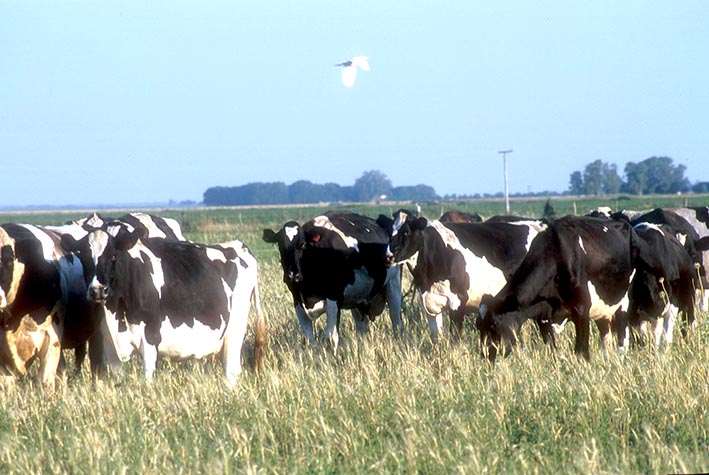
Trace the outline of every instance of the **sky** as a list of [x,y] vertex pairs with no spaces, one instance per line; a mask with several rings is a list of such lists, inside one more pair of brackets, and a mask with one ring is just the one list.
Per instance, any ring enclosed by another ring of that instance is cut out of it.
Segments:
[[[188,200],[200,201],[208,187],[279,181],[289,184],[299,180],[350,185],[367,170],[380,170],[397,186],[427,184],[441,194],[497,193],[504,188],[502,150],[514,150],[507,156],[510,193],[568,190],[570,174],[597,159],[623,167],[653,156],[668,156],[685,167],[690,182],[709,181],[709,2],[703,0],[655,1],[409,1],[161,1],[0,1],[0,207],[159,203]],[[344,88],[336,64],[358,55],[368,55],[371,71],[359,71],[354,88]]]

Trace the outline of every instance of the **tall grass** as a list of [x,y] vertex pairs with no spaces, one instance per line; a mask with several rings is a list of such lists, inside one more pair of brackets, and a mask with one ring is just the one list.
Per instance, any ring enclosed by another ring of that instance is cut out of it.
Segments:
[[[700,327],[665,352],[650,347],[634,349],[622,359],[611,351],[604,353],[594,347],[590,364],[572,354],[573,329],[566,331],[555,355],[546,350],[533,327],[525,328],[523,344],[513,355],[491,366],[478,355],[478,338],[469,320],[461,344],[432,345],[417,304],[408,302],[406,335],[393,340],[387,314],[377,318],[368,337],[356,338],[348,312],[343,312],[341,349],[334,356],[322,339],[323,322],[316,322],[321,337],[313,347],[304,345],[293,312],[290,296],[282,281],[277,255],[259,244],[261,225],[254,219],[248,231],[233,234],[233,214],[194,216],[189,238],[201,241],[218,241],[238,237],[258,249],[263,308],[268,318],[270,347],[262,374],[250,370],[249,350],[253,344],[253,334],[247,335],[246,370],[235,389],[226,388],[218,362],[161,362],[152,384],[142,382],[139,360],[127,365],[125,378],[92,381],[85,367],[80,377],[60,377],[57,389],[49,394],[25,378],[0,389],[0,473],[605,473],[706,472],[709,468],[709,329],[706,315],[699,315]],[[213,223],[229,223],[224,231]]]

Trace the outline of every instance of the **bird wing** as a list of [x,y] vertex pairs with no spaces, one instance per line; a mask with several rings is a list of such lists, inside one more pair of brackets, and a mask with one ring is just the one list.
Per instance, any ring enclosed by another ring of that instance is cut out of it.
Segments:
[[370,71],[370,68],[367,56],[357,56],[352,59],[352,64],[356,65],[356,66],[365,71]]
[[356,80],[356,67],[352,66],[346,66],[342,68],[342,81],[345,87],[352,87]]

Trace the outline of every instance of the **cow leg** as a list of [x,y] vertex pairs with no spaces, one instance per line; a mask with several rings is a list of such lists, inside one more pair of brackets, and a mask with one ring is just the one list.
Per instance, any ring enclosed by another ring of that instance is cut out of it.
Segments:
[[150,344],[144,338],[141,342],[140,348],[140,352],[143,358],[144,376],[148,382],[152,381],[156,367],[157,361],[157,347]]
[[53,323],[49,325],[45,331],[44,340],[39,352],[39,358],[40,364],[37,376],[43,387],[53,390],[55,385],[55,378],[61,354],[60,338],[56,327]]
[[582,290],[577,296],[578,301],[577,305],[573,307],[572,313],[572,317],[575,327],[576,332],[575,341],[575,353],[582,356],[588,361],[590,361],[589,341],[590,335],[590,319],[589,315],[590,305],[590,295]]
[[[103,338],[99,331],[97,331],[88,339],[88,348],[90,369],[93,377],[102,377],[106,371],[106,359],[103,347]],[[77,371],[80,372],[81,366],[77,364]],[[78,355],[77,360],[78,362]]]
[[333,352],[336,353],[339,341],[339,336],[338,331],[340,316],[340,309],[336,301],[328,299],[326,301],[326,314],[327,318],[326,335],[329,342],[333,349]]
[[75,359],[75,372],[74,370],[76,376],[80,375],[82,366],[87,352],[86,344],[80,344],[74,349]]
[[440,313],[436,315],[429,315],[428,319],[431,338],[434,344],[437,344],[439,340],[439,336],[442,330],[443,320],[442,314]]
[[403,323],[401,315],[402,300],[401,279],[401,266],[396,266],[395,268],[391,268],[388,270],[389,276],[386,288],[386,297],[392,326],[392,330],[395,337],[400,337],[403,333]]
[[246,289],[246,292],[235,292],[231,300],[234,302],[227,326],[225,339],[223,345],[222,355],[224,368],[224,372],[228,386],[233,387],[236,385],[238,378],[242,371],[242,366],[241,357],[243,344],[246,336],[251,305],[251,294],[253,291],[253,286]]
[[668,347],[672,344],[673,340],[673,332],[674,326],[677,316],[679,310],[675,305],[670,305],[669,311],[667,313],[664,318],[663,327],[663,332],[664,338],[662,343],[664,347]]
[[455,310],[451,310],[449,314],[450,324],[450,331],[452,340],[456,342],[460,341],[462,334],[462,329],[465,312],[464,308],[462,305],[459,309]]
[[351,311],[356,331],[358,335],[365,335],[369,334],[370,326],[370,322],[368,316],[358,309],[354,308]]
[[302,305],[298,304],[295,307],[296,314],[298,318],[301,329],[309,344],[313,345],[315,343],[315,339],[313,329],[313,323],[310,317],[306,313]]
[[595,320],[595,323],[599,331],[599,348],[602,350],[606,350],[612,345],[611,320],[607,318],[600,318]]

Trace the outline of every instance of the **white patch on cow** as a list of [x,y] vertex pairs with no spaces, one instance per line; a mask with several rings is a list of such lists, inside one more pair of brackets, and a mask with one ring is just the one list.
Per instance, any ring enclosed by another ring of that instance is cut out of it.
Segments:
[[578,242],[580,247],[584,254],[587,254],[583,241],[580,235],[578,238]]
[[399,211],[396,216],[392,225],[392,229],[391,236],[392,238],[396,236],[406,221],[409,214],[402,211]]
[[284,228],[284,229],[287,239],[288,237],[289,242],[292,242],[294,238],[298,235],[299,227],[297,226],[288,226]]
[[326,308],[326,300],[322,300],[315,303],[312,307],[308,307],[303,303],[302,307],[305,312],[305,314],[309,319],[314,320],[325,312]]
[[189,325],[184,323],[174,328],[167,317],[162,323],[160,330],[161,341],[158,347],[158,353],[163,356],[178,359],[189,359],[194,358],[198,359],[218,352],[221,348],[223,341],[222,337],[226,326],[226,322],[222,321],[219,328],[215,329],[211,328],[196,320]]
[[167,235],[160,229],[156,225],[153,220],[151,216],[145,213],[135,212],[137,213],[131,213],[131,215],[147,228],[149,233],[149,237],[163,238],[167,238]]
[[162,289],[165,284],[165,279],[162,266],[162,260],[158,257],[148,248],[139,241],[139,242],[127,251],[129,256],[142,262],[145,263],[143,256],[145,254],[152,265],[151,277],[153,284],[157,290],[160,298],[162,297]]
[[525,246],[527,253],[532,245],[531,244],[534,239],[538,234],[547,230],[548,226],[540,221],[530,220],[526,220],[522,221],[512,221],[508,224],[527,227],[528,231],[527,238]]
[[457,310],[460,306],[461,302],[457,295],[450,290],[450,280],[445,280],[434,283],[429,291],[426,291],[421,294],[424,309],[429,315],[434,316],[440,314],[445,308],[449,307],[453,310]]
[[32,225],[28,225],[22,224],[21,227],[23,227],[32,233],[34,237],[40,241],[43,256],[45,260],[51,262],[61,257],[62,253],[57,250],[54,240],[44,231]]
[[318,227],[321,227],[325,229],[333,232],[337,234],[344,242],[347,247],[352,248],[359,252],[358,241],[354,238],[345,234],[330,221],[328,217],[324,216],[319,216],[313,219],[313,224]]
[[15,256],[13,263],[13,270],[9,287],[2,289],[2,292],[4,296],[5,303],[3,307],[11,305],[14,301],[19,289],[20,283],[25,270],[25,265],[17,259],[14,240],[9,236],[5,230],[0,227],[0,247],[9,246],[11,247]]
[[207,247],[205,248],[207,257],[212,261],[226,262],[226,258],[223,252],[217,249],[215,249],[211,247]]
[[608,318],[612,319],[615,313],[619,309],[628,309],[628,295],[627,291],[618,303],[606,303],[598,294],[596,288],[590,280],[588,282],[588,288],[591,299],[591,307],[589,313],[590,320],[608,319]]
[[564,318],[564,320],[560,323],[552,323],[551,325],[554,332],[554,333],[558,335],[562,333],[565,327],[569,320],[568,318]]
[[[486,294],[496,295],[506,283],[505,277],[501,270],[492,265],[485,257],[478,257],[474,253],[463,246],[453,232],[438,221],[433,221],[428,224],[435,229],[441,237],[446,246],[461,253],[465,261],[466,271],[469,277],[468,302],[461,302],[468,307],[477,308],[483,295]],[[452,304],[456,305],[456,300],[448,299]],[[444,285],[440,289],[446,292],[446,286]],[[447,291],[452,294],[448,283]]]
[[3,289],[0,287],[0,310],[1,310],[5,309],[8,305],[8,301],[5,293]]

